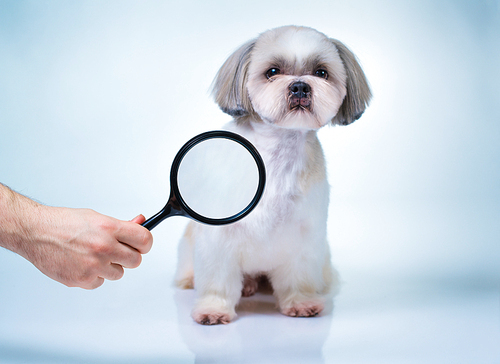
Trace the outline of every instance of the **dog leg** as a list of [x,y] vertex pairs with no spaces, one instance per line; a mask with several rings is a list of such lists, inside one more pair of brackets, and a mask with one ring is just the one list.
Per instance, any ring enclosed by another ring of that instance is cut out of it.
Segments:
[[[231,282],[227,281],[226,282],[228,290],[221,287],[214,287],[199,292],[199,297],[192,312],[193,319],[197,322],[204,325],[227,324],[236,317],[235,307],[241,295],[241,291],[242,287],[241,283],[234,289],[229,288]],[[197,281],[197,287],[200,287]],[[236,296],[234,293],[236,290]]]
[[196,228],[196,222],[189,222],[186,228],[184,235],[181,239],[178,248],[178,262],[175,277],[175,286],[182,289],[194,289],[194,250],[195,240],[194,236]]
[[278,304],[280,309],[283,314],[294,317],[310,317],[315,316],[321,313],[325,306],[326,299],[331,297],[332,291],[337,285],[337,280],[336,272],[331,266],[329,253],[328,252],[322,262],[305,262],[304,257],[297,256],[295,260],[291,260],[288,264],[277,267],[270,276],[271,281]]
[[226,324],[236,317],[235,307],[241,296],[243,285],[243,274],[239,265],[237,249],[225,236],[223,227],[214,228],[207,226],[203,226],[204,233],[196,236],[194,268],[195,274],[195,285],[198,297],[191,315],[195,321],[203,325]]

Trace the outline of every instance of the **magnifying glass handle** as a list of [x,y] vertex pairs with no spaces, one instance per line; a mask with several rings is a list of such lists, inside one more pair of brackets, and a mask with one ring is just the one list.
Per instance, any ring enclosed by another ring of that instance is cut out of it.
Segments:
[[155,227],[165,219],[172,216],[185,216],[185,213],[178,204],[175,197],[171,196],[171,197],[163,209],[140,225],[150,230],[151,230]]
[[164,216],[163,211],[162,209],[161,211],[156,214],[147,220],[143,223],[141,225],[149,230],[151,230],[155,227],[167,217],[168,216]]

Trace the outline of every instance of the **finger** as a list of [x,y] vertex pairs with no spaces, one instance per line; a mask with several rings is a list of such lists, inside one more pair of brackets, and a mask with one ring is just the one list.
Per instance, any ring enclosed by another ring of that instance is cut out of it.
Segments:
[[95,277],[97,278],[88,283],[86,283],[78,284],[77,286],[88,290],[92,290],[97,288],[101,286],[104,282],[104,278],[100,277]]
[[137,250],[142,254],[149,252],[152,246],[153,238],[151,232],[147,229],[141,226],[136,223],[130,222],[122,222],[117,232],[115,237],[118,241],[131,247]]
[[140,252],[133,248],[125,244],[118,243],[114,250],[113,254],[109,258],[111,263],[116,264],[122,267],[127,268],[136,268],[140,265],[142,261],[142,257]]
[[141,224],[145,222],[146,220],[146,218],[141,214],[137,216],[134,219],[130,220],[132,222],[137,224]]
[[118,280],[122,278],[124,274],[124,270],[123,266],[119,264],[112,263],[110,264],[105,266],[100,273],[100,277],[104,279],[111,280]]

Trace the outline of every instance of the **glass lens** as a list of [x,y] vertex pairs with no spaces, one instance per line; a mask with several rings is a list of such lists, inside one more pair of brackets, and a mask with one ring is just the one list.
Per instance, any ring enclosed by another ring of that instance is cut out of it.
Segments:
[[233,140],[222,138],[213,138],[201,142],[188,151],[180,163],[177,178],[178,186],[181,197],[190,208],[198,214],[211,219],[221,219],[233,216],[241,212],[250,204],[258,189],[259,181],[259,171],[256,163],[252,155],[244,146]]

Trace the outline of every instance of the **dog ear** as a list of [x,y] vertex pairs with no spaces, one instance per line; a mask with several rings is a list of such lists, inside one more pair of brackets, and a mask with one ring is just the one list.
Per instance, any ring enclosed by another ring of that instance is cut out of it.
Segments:
[[216,76],[212,84],[212,94],[222,111],[234,117],[240,117],[252,113],[253,111],[246,87],[247,75],[251,52],[255,44],[255,40],[251,40],[243,45],[232,54],[221,67]]
[[332,43],[336,46],[337,50],[346,70],[347,77],[346,86],[347,92],[342,104],[337,114],[332,120],[332,124],[337,125],[347,125],[359,119],[368,105],[372,95],[365,75],[354,54],[342,43],[335,39],[331,39]]

